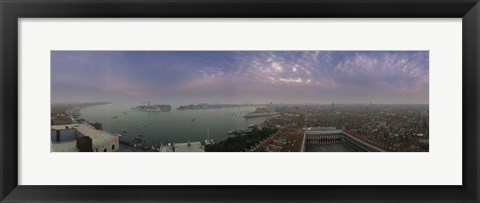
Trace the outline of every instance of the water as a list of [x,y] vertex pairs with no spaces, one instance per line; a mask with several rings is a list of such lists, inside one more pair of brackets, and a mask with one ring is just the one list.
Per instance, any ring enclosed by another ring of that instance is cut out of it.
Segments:
[[[207,137],[207,128],[211,138],[218,142],[227,138],[232,135],[227,135],[227,131],[243,128],[255,123],[261,123],[269,117],[242,118],[246,113],[254,111],[257,107],[243,107],[212,109],[184,110],[176,110],[177,106],[172,106],[171,112],[139,112],[130,108],[141,104],[135,103],[111,103],[113,104],[99,105],[90,107],[80,110],[81,118],[91,122],[97,122],[102,123],[104,130],[114,133],[118,133],[122,135],[123,140],[131,141],[135,138],[140,138],[150,144],[155,145],[168,142],[175,142],[177,143],[191,141],[191,142],[205,140]],[[126,129],[127,133],[121,132]],[[118,118],[111,118],[116,116]]]

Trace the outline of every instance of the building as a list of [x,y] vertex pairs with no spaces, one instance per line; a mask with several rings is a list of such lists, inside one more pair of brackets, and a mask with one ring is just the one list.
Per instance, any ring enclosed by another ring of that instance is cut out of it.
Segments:
[[304,128],[304,137],[302,142],[301,151],[304,152],[379,152],[384,151],[358,139],[341,130],[339,130],[334,127],[311,127],[307,128]]
[[82,124],[59,125],[52,126],[51,135],[51,140],[52,148],[53,152],[78,152],[82,151],[99,152],[110,152],[117,151],[119,147],[119,136],[113,134],[109,132],[102,130],[102,127],[100,123],[95,124],[95,127],[87,123],[80,123]]

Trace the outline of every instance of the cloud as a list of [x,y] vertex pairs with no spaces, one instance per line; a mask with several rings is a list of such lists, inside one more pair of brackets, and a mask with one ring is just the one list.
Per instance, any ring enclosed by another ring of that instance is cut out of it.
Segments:
[[250,99],[255,96],[274,97],[279,99],[293,97],[297,98],[310,97],[312,101],[316,98],[341,98],[352,101],[364,101],[363,95],[379,98],[403,99],[415,95],[415,102],[428,102],[428,87],[429,79],[428,52],[423,51],[258,51],[64,51],[52,52],[52,98],[73,98],[75,94],[84,94],[85,99],[92,95],[107,95],[112,98],[121,99],[148,97],[159,94],[163,97],[177,97],[188,98],[188,95],[204,95],[208,97],[230,97]]
[[354,87],[371,88],[380,87],[394,91],[414,92],[421,91],[428,91],[429,72],[428,67],[428,53],[396,52],[357,52],[341,61],[334,67],[333,75],[336,81],[344,85]]

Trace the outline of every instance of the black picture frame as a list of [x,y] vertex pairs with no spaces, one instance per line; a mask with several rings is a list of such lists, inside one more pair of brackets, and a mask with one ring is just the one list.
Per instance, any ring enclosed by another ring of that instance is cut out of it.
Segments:
[[[1,74],[0,139],[1,150],[0,159],[0,200],[6,202],[105,202],[191,202],[196,201],[209,202],[374,202],[479,202],[479,133],[478,129],[479,103],[479,79],[480,35],[480,5],[477,0],[288,0],[141,0],[96,1],[90,0],[0,0],[0,14]],[[463,150],[462,154],[463,186],[457,186],[32,186],[18,185],[18,143],[17,138],[18,128],[18,18],[95,18],[128,18],[175,17],[250,18],[254,17],[289,18],[419,18],[462,18],[462,42],[463,56],[462,60],[463,94]]]

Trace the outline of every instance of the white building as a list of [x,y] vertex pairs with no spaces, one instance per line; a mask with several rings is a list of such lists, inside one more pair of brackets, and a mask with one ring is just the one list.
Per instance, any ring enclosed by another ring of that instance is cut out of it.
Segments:
[[[52,126],[52,132],[51,149],[55,152],[79,152],[79,149],[77,147],[76,139],[71,139],[71,135],[72,129],[75,129],[75,137],[87,136],[92,139],[92,150],[95,152],[110,152],[117,151],[119,147],[119,137],[109,132],[99,129],[97,129],[89,124],[85,123],[80,124],[58,125]],[[57,132],[61,138],[57,140],[56,136]]]
[[307,128],[304,128],[304,136],[301,148],[302,152],[306,151],[307,145],[312,144],[314,145],[343,143],[343,144],[353,151],[376,152],[383,151],[382,149],[378,148],[358,139],[347,133],[337,129],[334,127],[311,127]]

